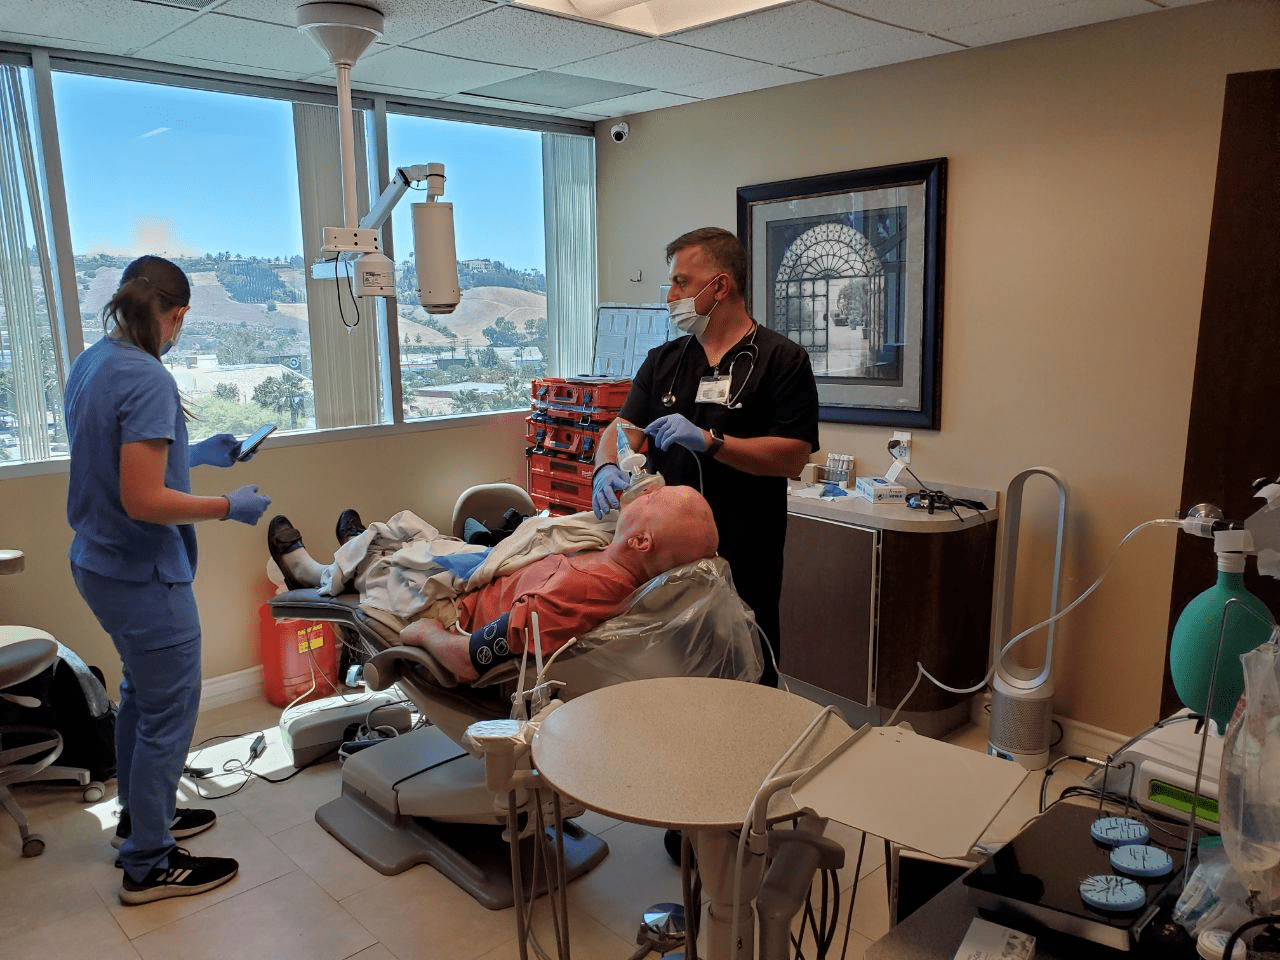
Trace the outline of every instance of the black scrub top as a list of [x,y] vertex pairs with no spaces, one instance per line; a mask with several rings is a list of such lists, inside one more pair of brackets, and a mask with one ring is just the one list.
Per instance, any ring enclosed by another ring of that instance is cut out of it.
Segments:
[[[665,414],[680,413],[703,429],[718,428],[724,436],[743,438],[775,436],[806,441],[814,452],[818,449],[818,395],[809,357],[802,347],[773,330],[759,325],[727,352],[713,371],[700,344],[689,335],[651,349],[636,375],[619,416],[641,429]],[[753,610],[772,643],[777,646],[777,602],[780,594],[787,511],[787,478],[748,474],[675,444],[666,452],[650,448],[650,463],[669,484],[691,486],[702,491],[712,507],[720,539],[719,553],[729,563],[739,595]],[[729,396],[737,410],[721,404],[695,402],[700,381],[714,372],[731,373]],[[668,393],[676,398],[670,407],[661,402]]]

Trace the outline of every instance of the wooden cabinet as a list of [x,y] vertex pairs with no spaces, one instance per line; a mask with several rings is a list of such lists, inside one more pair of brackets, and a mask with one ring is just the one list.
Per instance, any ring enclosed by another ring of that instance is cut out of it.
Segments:
[[[983,679],[987,666],[997,527],[994,512],[950,523],[913,520],[903,507],[895,506],[863,517],[815,516],[794,512],[789,515],[781,609],[781,665],[784,676],[801,694],[842,707],[851,723],[886,721],[915,681],[917,660],[940,681],[954,687],[970,687]],[[923,679],[897,719],[910,721],[919,733],[936,736],[967,721],[970,696],[947,693]],[[893,523],[883,523],[887,509]]]

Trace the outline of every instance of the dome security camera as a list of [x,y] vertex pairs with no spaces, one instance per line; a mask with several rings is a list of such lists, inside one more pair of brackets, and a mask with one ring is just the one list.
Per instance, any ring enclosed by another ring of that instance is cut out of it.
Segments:
[[629,125],[625,122],[620,122],[613,125],[610,129],[610,133],[611,137],[614,142],[620,143],[626,140],[629,134]]

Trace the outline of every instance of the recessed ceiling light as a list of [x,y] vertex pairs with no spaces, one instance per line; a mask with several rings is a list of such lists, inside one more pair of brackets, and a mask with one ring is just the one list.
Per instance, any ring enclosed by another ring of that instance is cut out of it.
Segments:
[[697,4],[684,0],[517,0],[511,5],[540,9],[606,25],[660,36],[782,4],[790,0],[698,0]]

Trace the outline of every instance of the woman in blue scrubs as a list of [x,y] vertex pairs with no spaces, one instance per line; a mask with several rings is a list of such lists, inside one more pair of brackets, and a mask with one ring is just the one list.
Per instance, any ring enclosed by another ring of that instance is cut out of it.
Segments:
[[118,290],[102,311],[106,335],[77,358],[68,377],[64,407],[70,443],[68,519],[75,534],[70,550],[71,571],[78,589],[121,655],[123,670],[116,730],[118,795],[122,811],[114,842],[124,871],[120,899],[127,905],[200,893],[229,881],[239,869],[234,859],[193,856],[174,842],[213,826],[213,811],[176,809],[176,792],[195,727],[201,684],[201,632],[192,585],[197,557],[194,522],[222,518],[255,525],[271,500],[249,484],[219,497],[192,496],[188,468],[201,464],[228,467],[237,463],[238,441],[225,433],[189,446],[186,417],[177,385],[159,358],[176,342],[190,303],[190,283],[181,269],[163,257],[143,256],[124,269]]

